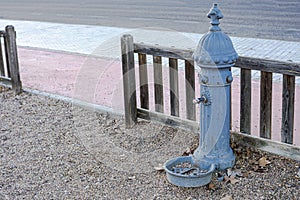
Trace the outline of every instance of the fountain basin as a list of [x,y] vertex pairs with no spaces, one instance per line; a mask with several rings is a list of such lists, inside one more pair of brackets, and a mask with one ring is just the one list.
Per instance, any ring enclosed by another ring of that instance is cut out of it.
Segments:
[[173,184],[177,186],[186,187],[197,187],[201,186],[206,185],[211,182],[212,174],[215,170],[215,166],[216,165],[212,164],[203,168],[199,166],[199,163],[195,163],[193,158],[192,155],[190,156],[185,156],[174,158],[169,160],[164,164],[164,168],[166,172],[168,181]]

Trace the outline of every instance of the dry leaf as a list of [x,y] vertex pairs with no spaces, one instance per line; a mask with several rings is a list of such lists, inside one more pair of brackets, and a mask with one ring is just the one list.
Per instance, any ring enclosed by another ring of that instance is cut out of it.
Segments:
[[253,167],[253,171],[263,173],[268,171],[266,167],[262,167],[262,166],[257,165]]
[[236,183],[240,181],[236,179],[235,178],[234,176],[230,176],[230,182],[231,184],[235,184]]
[[224,177],[224,181],[227,182],[230,180],[228,176],[226,174]]
[[215,184],[211,183],[209,183],[208,188],[210,190],[215,190],[216,188]]
[[231,175],[230,177],[226,176],[224,178],[226,183],[227,182],[231,182],[229,183],[234,184],[240,181],[239,180],[235,179],[235,177]]
[[259,166],[264,167],[269,164],[272,163],[265,158],[267,157],[263,157],[259,159],[258,162]]
[[230,195],[228,195],[224,197],[219,200],[233,200],[232,196]]
[[250,157],[252,153],[251,149],[249,147],[246,149],[247,153],[247,157]]
[[244,175],[242,176],[247,178],[251,172],[252,171],[249,171],[242,173]]

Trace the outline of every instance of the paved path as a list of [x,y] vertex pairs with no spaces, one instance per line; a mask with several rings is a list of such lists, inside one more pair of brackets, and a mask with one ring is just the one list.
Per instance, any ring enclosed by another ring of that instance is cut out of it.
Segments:
[[[166,31],[130,29],[83,25],[73,25],[39,22],[0,20],[0,26],[3,27],[8,24],[14,25],[17,32],[17,40],[19,47],[19,56],[21,72],[21,77],[25,87],[79,99],[93,103],[99,104],[115,110],[123,110],[122,85],[122,77],[120,67],[120,48],[119,46],[120,36],[125,33],[133,34],[136,41],[154,44],[158,43],[163,46],[175,46],[178,48],[194,48],[201,36],[200,34],[183,33]],[[235,47],[239,55],[273,59],[287,61],[300,62],[300,58],[299,53],[300,43],[274,40],[267,40],[248,38],[232,38]],[[280,98],[274,98],[273,107],[273,115],[275,118],[273,125],[275,139],[279,141],[280,129],[280,109],[276,109],[281,107]],[[238,121],[239,105],[238,98],[233,98],[234,112],[233,124],[237,129],[239,125]],[[253,124],[259,125],[259,109],[253,109]],[[233,95],[239,96],[238,78],[235,78],[233,90]],[[277,89],[273,92],[280,97],[280,84],[277,84]],[[258,88],[258,83],[254,82],[257,86],[253,88],[253,94],[259,94]],[[258,126],[252,126],[252,133],[258,133]],[[300,130],[300,123],[296,123],[295,131]],[[296,105],[296,113],[300,113],[300,105]],[[297,95],[300,94],[299,86],[297,88]],[[258,102],[257,96],[253,95],[255,100]],[[299,120],[297,115],[295,121]]]
[[[110,27],[100,26],[82,25],[63,24],[43,22],[22,21],[10,20],[0,20],[0,27],[5,27],[5,25],[11,24],[15,26],[18,36],[17,41],[19,46],[26,46],[63,51],[86,54],[91,54],[103,57],[118,58],[120,55],[120,50],[119,46],[120,36],[125,33],[131,33],[134,37],[135,41],[140,41],[145,43],[158,44],[162,46],[174,46],[178,48],[189,48],[194,49],[202,35],[193,33],[178,32],[163,30],[134,29]],[[300,62],[300,42],[299,42],[259,39],[238,37],[231,37],[235,47],[239,55],[253,57],[296,62]]]
[[[17,42],[19,46],[29,47],[33,47],[84,54],[102,57],[112,58],[118,60],[120,59],[120,38],[122,34],[128,33],[133,35],[135,41],[164,46],[190,49],[194,49],[202,35],[201,34],[178,32],[163,30],[130,29],[122,28],[85,25],[63,24],[43,22],[22,21],[10,20],[0,20],[0,27],[4,27],[8,24],[14,25],[17,32]],[[237,37],[231,37],[238,55],[243,56],[261,58],[291,62],[296,62],[300,63],[300,42],[284,41]],[[253,78],[259,78],[260,73],[253,71]],[[281,75],[274,75],[274,80],[281,80]],[[235,69],[232,74],[239,75],[239,69]],[[300,84],[300,78],[297,78],[295,83]]]

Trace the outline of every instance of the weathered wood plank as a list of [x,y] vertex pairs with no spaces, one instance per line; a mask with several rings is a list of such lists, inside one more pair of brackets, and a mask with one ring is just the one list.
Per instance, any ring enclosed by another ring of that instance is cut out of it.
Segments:
[[229,107],[230,114],[230,118],[229,116],[230,123],[229,121],[230,125],[230,130],[232,130],[232,120],[233,122],[232,117],[233,119],[232,110],[232,85],[228,86],[231,88],[229,89],[230,95],[229,93],[229,98],[230,104],[229,102],[230,109]]
[[[300,161],[300,147],[284,143],[274,141],[267,139],[262,138],[255,136],[241,133],[231,132],[231,139],[243,145],[252,147],[257,148],[261,150],[292,159],[297,160],[295,161]],[[199,134],[199,125],[196,121],[186,120],[177,117],[171,116],[161,113],[155,113],[148,110],[138,108],[138,117],[143,119],[150,120],[150,119],[165,124],[178,128],[189,131],[197,135]]]
[[181,59],[188,60],[192,60],[193,51],[191,50],[175,49],[177,48],[164,47],[157,45],[152,45],[139,43],[135,43],[134,45],[134,49],[136,53],[144,53],[148,55],[159,56],[163,57]]
[[162,58],[159,56],[153,56],[154,77],[154,86],[155,104],[155,111],[158,112],[163,113],[164,111],[164,103],[163,86],[162,67]]
[[282,156],[299,161],[300,161],[300,147],[284,143],[274,141],[267,139],[262,138],[255,136],[241,133],[237,133],[233,132],[232,135],[232,139],[240,144],[247,146],[249,146],[268,152],[278,155]]
[[11,73],[9,64],[9,60],[7,59],[9,59],[8,54],[9,50],[8,47],[9,49],[7,42],[7,35],[4,30],[4,54],[1,55],[3,55],[3,59],[5,59],[6,65],[6,66],[4,65],[6,73],[6,76],[10,78],[11,78]]
[[0,86],[9,87],[7,88],[12,88],[11,85],[11,78],[6,77],[4,76],[0,76]]
[[136,84],[135,75],[134,62],[133,41],[133,37],[130,35],[123,35],[121,38],[121,42],[122,64],[123,81],[124,93],[124,102],[125,120],[126,126],[127,128],[131,128],[137,121],[137,113],[136,92]]
[[12,80],[12,90],[14,90],[15,94],[20,94],[22,91],[22,83],[21,83],[19,67],[17,50],[16,39],[16,34],[15,30],[13,26],[9,25],[10,26],[6,26],[5,31],[6,31],[6,35],[5,39],[6,43],[6,47],[8,56],[8,67],[9,65],[10,76]]
[[196,110],[195,106],[192,102],[195,98],[195,73],[194,62],[191,60],[186,60],[185,63],[185,80],[186,98],[186,118],[190,120],[196,120]]
[[148,109],[149,109],[149,95],[148,82],[148,78],[147,65],[146,54],[142,54],[140,53],[138,54],[139,66],[139,73],[140,91],[140,100],[141,108]]
[[[235,67],[244,68],[253,70],[257,70],[261,71],[262,70],[268,72],[284,74],[296,76],[300,76],[300,63],[272,60],[256,58],[247,57],[239,56],[236,63]],[[135,52],[140,53],[144,53],[150,55],[160,56],[164,57],[181,59],[186,60],[192,60],[193,50],[185,49],[179,49],[167,47],[164,47],[156,45],[143,44],[135,43],[134,46]]]
[[247,69],[263,71],[267,72],[284,74],[298,76],[300,75],[300,63],[291,62],[287,62],[272,60],[263,59],[246,57],[239,57],[236,63],[235,67],[245,68]]
[[282,102],[282,118],[281,137],[281,141],[285,143],[292,144],[293,144],[294,123],[294,110],[295,90],[295,76],[283,75],[283,81]]
[[261,73],[261,77],[260,96],[260,135],[261,137],[270,139],[271,137],[271,133],[272,113],[272,73],[262,71]]
[[251,130],[251,70],[247,69],[241,69],[241,73],[240,92],[240,130],[243,134],[244,133],[250,134]]
[[4,32],[2,31],[0,31],[0,74],[1,76],[5,76],[5,71],[4,66],[5,68],[4,63],[3,56],[5,53],[5,49],[3,52],[2,45],[2,37],[4,40]]
[[170,103],[171,115],[174,116],[179,116],[179,94],[178,75],[178,60],[173,58],[169,58],[169,70],[170,88]]
[[[243,144],[253,146],[262,150],[298,160],[300,161],[300,148],[292,145],[272,141],[266,138],[271,138],[272,96],[272,73],[280,73],[293,76],[293,75],[300,76],[300,63],[294,63],[262,59],[242,57],[239,57],[236,66],[242,68],[241,76],[246,78],[241,79],[241,109],[245,111],[241,115],[241,131],[248,133],[250,133],[251,123],[251,104],[251,70],[262,70],[260,104],[260,136],[264,138],[261,138],[241,133],[232,133],[233,137]],[[143,53],[160,57],[161,56],[170,58],[170,72],[176,70],[176,74],[170,73],[170,90],[174,91],[171,86],[174,87],[174,79],[177,83],[176,87],[178,91],[178,70],[177,59],[191,60],[192,58],[193,51],[189,50],[184,50],[140,44],[134,44],[134,48],[137,53]],[[181,128],[193,130],[197,135],[199,126],[197,122],[189,120],[183,120],[173,116],[168,116],[162,113],[153,113],[148,110],[142,109],[138,109],[138,117],[158,121]],[[283,91],[283,95],[288,91],[289,96],[283,96],[283,107],[287,108],[282,112],[289,115],[294,108],[289,107],[292,101],[291,94],[295,89],[292,89],[294,82],[293,78],[286,76],[284,82],[286,81]],[[285,129],[292,130],[290,123]],[[286,121],[290,122],[292,117],[288,116]],[[287,135],[285,134],[286,137],[291,137],[291,132]],[[177,112],[171,110],[171,115]],[[174,92],[172,94],[178,98],[178,95],[174,95]],[[172,66],[176,66],[174,70]],[[285,142],[292,139],[287,139]]]
[[199,134],[199,125],[197,122],[190,120],[179,118],[175,116],[172,116],[161,113],[155,112],[151,112],[151,111],[139,108],[138,109],[138,117],[143,119],[156,121],[161,123],[165,124],[182,129],[189,131],[197,135]]

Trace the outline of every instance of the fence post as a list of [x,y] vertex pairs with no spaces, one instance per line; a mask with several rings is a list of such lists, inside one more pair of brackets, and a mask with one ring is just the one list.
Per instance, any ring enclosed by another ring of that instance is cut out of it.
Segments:
[[126,126],[127,128],[131,128],[137,121],[137,113],[136,92],[135,70],[134,65],[134,56],[133,37],[130,35],[126,34],[121,37],[121,42],[122,64],[123,79],[124,95],[124,102],[125,120]]
[[271,139],[272,115],[272,73],[268,72],[261,71],[261,77],[260,96],[260,137]]
[[240,93],[241,91],[240,98],[240,131],[243,133],[250,134],[251,132],[251,70],[247,69],[241,68],[240,87]]
[[285,143],[292,144],[293,144],[294,123],[294,109],[295,89],[295,76],[285,75],[283,75],[283,81],[282,102],[282,118],[281,137],[281,141]]
[[185,77],[186,83],[185,81],[186,91],[186,113],[187,119],[195,121],[196,119],[196,115],[195,104],[191,103],[195,98],[195,76],[194,61],[190,61],[186,60],[185,63]]
[[178,60],[174,58],[169,58],[169,71],[170,89],[170,99],[171,115],[179,117],[179,98],[178,100],[179,94],[178,75]]
[[12,85],[12,90],[14,90],[15,94],[20,94],[22,91],[22,84],[20,78],[19,66],[18,59],[17,49],[16,40],[16,33],[14,27],[10,25],[9,25],[5,27],[6,36],[5,34],[5,46],[6,46],[8,66],[10,73]]
[[2,47],[2,38],[4,39],[5,32],[4,31],[0,31],[0,76],[5,76],[4,62],[3,57],[4,59],[3,54],[4,52],[5,54],[5,49],[3,52]]
[[154,80],[154,86],[155,104],[155,111],[163,113],[164,111],[164,105],[163,90],[163,86],[162,67],[162,60],[161,56],[153,56],[153,62]]
[[142,54],[140,53],[138,54],[139,66],[139,71],[140,89],[140,98],[141,108],[148,109],[149,109],[149,97],[148,80],[147,64],[147,60],[146,54]]

